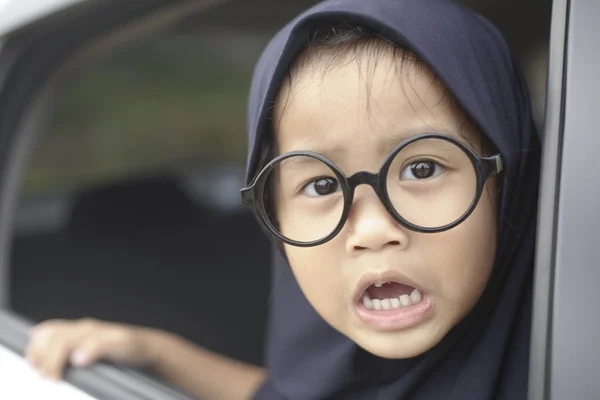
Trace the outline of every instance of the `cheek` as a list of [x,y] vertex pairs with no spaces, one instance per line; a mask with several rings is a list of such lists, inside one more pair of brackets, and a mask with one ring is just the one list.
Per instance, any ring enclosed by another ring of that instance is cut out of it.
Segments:
[[303,293],[311,304],[321,316],[334,326],[340,325],[338,319],[346,312],[347,305],[339,300],[347,297],[344,292],[344,286],[345,278],[339,266],[339,257],[335,257],[334,252],[331,248],[334,243],[330,242],[320,246],[309,248],[302,248],[285,245],[285,251],[295,277]]
[[458,317],[464,317],[476,303],[488,282],[494,262],[496,249],[497,235],[496,206],[494,198],[489,196],[487,189],[482,195],[477,207],[467,220],[458,226],[446,232],[434,235],[430,238],[419,236],[430,242],[423,248],[434,249],[427,254],[429,265],[436,266],[431,272],[436,275],[433,279],[438,285],[437,290],[447,306],[455,309]]

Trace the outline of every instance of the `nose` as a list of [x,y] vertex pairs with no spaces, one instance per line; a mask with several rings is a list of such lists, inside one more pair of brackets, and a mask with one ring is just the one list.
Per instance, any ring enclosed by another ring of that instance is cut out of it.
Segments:
[[370,250],[373,251],[379,251],[385,248],[394,247],[400,249],[405,248],[408,244],[408,237],[407,232],[403,226],[399,224],[387,210],[372,188],[367,185],[362,185],[357,187],[354,195],[354,199],[347,222],[348,233],[346,243],[346,249],[349,254],[353,254]]

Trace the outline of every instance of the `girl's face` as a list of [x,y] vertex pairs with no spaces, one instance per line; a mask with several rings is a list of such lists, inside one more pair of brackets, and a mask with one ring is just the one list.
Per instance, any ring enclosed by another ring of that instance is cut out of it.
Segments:
[[[408,358],[421,354],[436,345],[474,306],[488,281],[493,264],[496,247],[495,180],[489,179],[475,211],[461,224],[443,233],[418,233],[404,228],[388,213],[370,186],[357,186],[349,217],[342,231],[332,240],[319,246],[306,248],[285,245],[285,250],[296,278],[310,303],[328,323],[371,353],[388,358]],[[405,62],[401,70],[397,71],[399,60],[381,56],[376,65],[350,56],[325,72],[307,64],[294,73],[293,85],[282,87],[276,111],[276,140],[280,154],[298,150],[309,150],[322,154],[335,163],[348,176],[358,171],[377,172],[388,153],[405,138],[424,133],[439,133],[454,136],[481,154],[481,138],[444,93],[444,89],[426,68],[411,62]],[[278,216],[284,230],[286,207],[278,207]],[[366,308],[364,297],[366,293],[372,300]],[[305,230],[320,229],[315,224],[307,225]],[[439,209],[429,209],[428,213],[444,212]],[[408,293],[411,302],[399,297]],[[276,207],[278,195],[275,187]]]

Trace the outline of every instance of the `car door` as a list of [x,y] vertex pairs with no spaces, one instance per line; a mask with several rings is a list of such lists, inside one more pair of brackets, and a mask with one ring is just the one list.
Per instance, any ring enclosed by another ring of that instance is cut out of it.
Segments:
[[108,40],[118,41],[132,34],[140,34],[147,29],[153,29],[192,9],[202,9],[215,1],[143,1],[129,2],[111,1],[57,0],[40,2],[36,0],[0,1],[0,172],[0,215],[0,336],[0,378],[2,391],[0,398],[27,399],[41,395],[45,398],[96,399],[170,399],[184,400],[190,398],[133,370],[100,364],[84,371],[67,371],[67,384],[55,385],[41,379],[28,366],[22,357],[27,341],[30,322],[7,310],[10,291],[8,260],[14,212],[21,180],[33,140],[48,114],[52,101],[52,78],[66,62],[94,45],[101,45]]
[[600,214],[598,210],[600,183],[597,172],[597,159],[596,150],[600,143],[598,132],[598,115],[600,111],[600,46],[600,27],[597,22],[600,17],[600,2],[580,0],[554,0],[553,8],[545,131],[536,264],[529,398],[533,400],[544,399],[597,399],[600,395],[600,381],[597,376],[600,363],[600,314],[597,309],[600,299],[598,284],[600,280],[600,245]]

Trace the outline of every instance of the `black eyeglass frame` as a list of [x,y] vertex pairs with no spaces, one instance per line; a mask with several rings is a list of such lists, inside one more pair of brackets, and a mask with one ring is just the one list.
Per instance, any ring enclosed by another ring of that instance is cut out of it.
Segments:
[[[395,220],[407,229],[422,233],[437,233],[451,229],[466,220],[474,210],[478,203],[486,180],[493,176],[498,175],[504,168],[503,157],[499,154],[489,157],[480,156],[459,140],[451,136],[434,133],[428,133],[414,136],[403,141],[394,148],[386,158],[378,172],[359,171],[348,177],[341,170],[337,165],[322,155],[314,152],[306,151],[297,151],[285,153],[274,158],[262,169],[249,186],[241,190],[242,205],[252,209],[268,232],[280,240],[288,244],[299,247],[310,247],[320,245],[332,239],[341,231],[347,220],[354,198],[354,191],[358,185],[365,184],[371,186],[386,209]],[[458,146],[469,158],[473,164],[477,176],[475,196],[466,212],[454,222],[435,228],[426,228],[413,224],[402,217],[396,210],[390,201],[387,189],[387,174],[392,163],[397,154],[408,145],[423,139],[434,139],[445,140]],[[301,242],[289,239],[282,235],[271,222],[268,217],[264,202],[264,187],[273,168],[281,161],[296,156],[305,156],[314,158],[324,163],[333,171],[341,186],[344,199],[344,208],[338,224],[326,237],[310,242]]]

